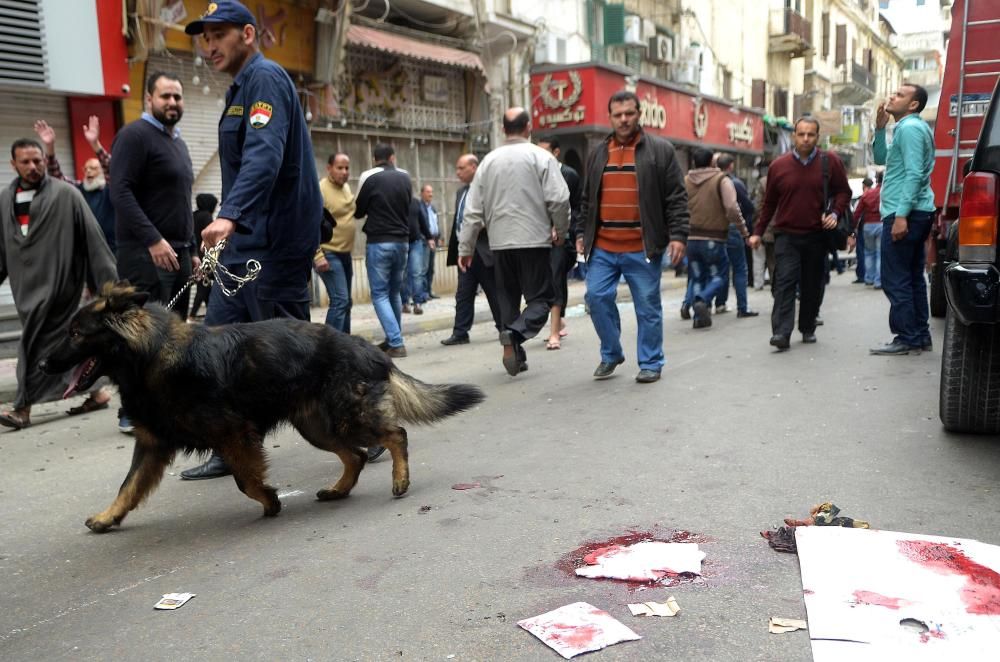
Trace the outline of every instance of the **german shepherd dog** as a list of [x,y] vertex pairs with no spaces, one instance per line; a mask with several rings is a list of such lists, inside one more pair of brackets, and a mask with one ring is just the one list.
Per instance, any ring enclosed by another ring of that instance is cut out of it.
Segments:
[[267,460],[261,443],[266,434],[287,421],[312,445],[337,454],[345,466],[339,480],[316,493],[318,501],[347,498],[368,458],[363,447],[381,445],[392,453],[392,494],[402,496],[409,487],[407,433],[399,422],[431,423],[483,402],[484,392],[472,385],[427,385],[400,371],[382,351],[365,341],[322,325],[286,319],[208,328],[190,325],[125,282],[104,285],[99,297],[77,311],[65,340],[40,366],[51,374],[75,369],[64,397],[88,389],[104,374],[119,387],[122,403],[134,424],[135,443],[131,465],[116,498],[108,508],[85,521],[93,532],[104,532],[117,525],[153,491],[176,453],[217,451],[231,467],[238,489],[262,504],[266,516],[276,516],[282,507],[275,489],[266,483]]

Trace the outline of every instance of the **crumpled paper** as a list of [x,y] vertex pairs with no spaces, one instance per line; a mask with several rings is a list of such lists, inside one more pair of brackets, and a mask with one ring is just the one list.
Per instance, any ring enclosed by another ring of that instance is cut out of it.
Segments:
[[518,625],[535,636],[565,659],[569,659],[579,654],[599,650],[623,641],[637,640],[642,638],[608,613],[585,602],[576,602],[538,616],[518,621]]
[[679,613],[680,608],[673,596],[670,596],[666,602],[648,602],[633,604],[627,604],[633,616],[653,616],[672,617]]
[[807,623],[805,620],[797,619],[774,617],[769,618],[769,632],[778,634],[807,629]]

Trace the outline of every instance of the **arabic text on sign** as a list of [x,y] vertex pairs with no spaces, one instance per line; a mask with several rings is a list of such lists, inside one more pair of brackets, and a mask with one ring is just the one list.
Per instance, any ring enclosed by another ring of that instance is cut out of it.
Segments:
[[541,115],[540,122],[540,126],[554,126],[561,123],[572,122],[582,122],[585,116],[585,106],[579,106],[574,109],[567,108],[561,111]]

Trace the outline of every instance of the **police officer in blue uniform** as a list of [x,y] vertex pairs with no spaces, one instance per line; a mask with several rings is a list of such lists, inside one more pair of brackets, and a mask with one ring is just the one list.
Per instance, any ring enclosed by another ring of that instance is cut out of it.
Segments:
[[[258,277],[229,298],[217,286],[211,290],[205,325],[220,325],[285,317],[309,320],[311,265],[318,245],[323,206],[308,129],[293,81],[281,66],[263,57],[258,48],[256,19],[242,3],[231,0],[210,3],[204,16],[186,26],[187,34],[202,35],[209,65],[234,77],[219,126],[219,154],[222,173],[222,203],[217,217],[201,234],[206,248],[227,239],[220,262],[238,276],[245,272],[247,259],[257,259],[262,266]],[[214,455],[204,464],[181,473],[183,478],[191,480],[213,478],[231,473],[222,458]]]

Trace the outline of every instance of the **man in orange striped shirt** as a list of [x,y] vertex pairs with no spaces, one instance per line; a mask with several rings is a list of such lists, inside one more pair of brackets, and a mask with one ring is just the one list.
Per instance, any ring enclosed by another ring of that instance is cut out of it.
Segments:
[[633,92],[619,91],[609,99],[609,116],[613,131],[606,141],[595,148],[588,160],[583,204],[584,232],[578,240],[578,252],[584,253],[588,262],[586,297],[595,329],[601,341],[601,361],[594,373],[595,379],[607,379],[624,360],[620,337],[621,324],[616,304],[617,283],[623,275],[632,293],[638,325],[637,354],[640,371],[635,378],[640,384],[658,381],[664,362],[660,285],[662,259],[665,251],[675,267],[684,256],[689,224],[687,197],[682,174],[672,145],[664,139],[644,133],[639,124],[639,99]]

